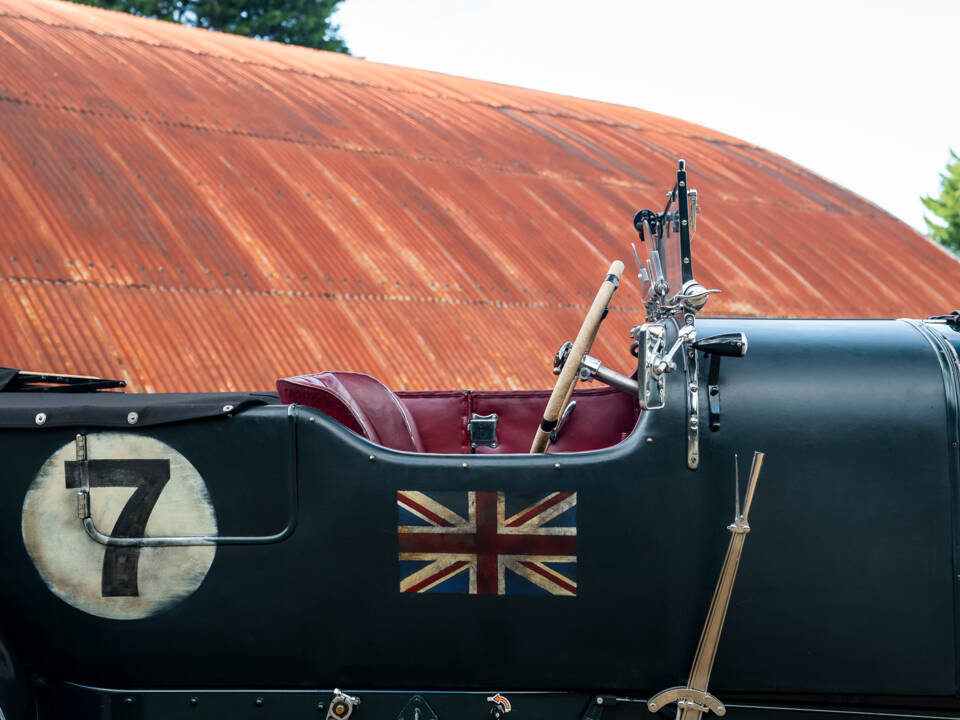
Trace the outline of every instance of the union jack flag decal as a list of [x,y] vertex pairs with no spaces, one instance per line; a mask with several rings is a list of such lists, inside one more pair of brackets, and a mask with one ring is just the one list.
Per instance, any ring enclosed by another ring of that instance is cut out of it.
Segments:
[[576,595],[576,513],[577,495],[574,491],[532,494],[476,491],[397,491],[400,591],[405,593],[528,594]]

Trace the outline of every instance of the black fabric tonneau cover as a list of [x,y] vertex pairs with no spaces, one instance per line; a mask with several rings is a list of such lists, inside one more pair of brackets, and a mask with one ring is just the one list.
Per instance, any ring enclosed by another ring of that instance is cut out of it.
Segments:
[[258,405],[279,404],[277,392],[134,394],[115,392],[66,393],[4,392],[0,396],[0,428],[31,428],[38,429],[75,426],[92,427],[140,427],[231,414]]

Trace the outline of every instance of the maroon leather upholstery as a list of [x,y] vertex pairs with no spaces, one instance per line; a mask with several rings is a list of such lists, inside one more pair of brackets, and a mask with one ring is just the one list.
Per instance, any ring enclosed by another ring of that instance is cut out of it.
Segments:
[[426,452],[458,454],[471,452],[468,428],[467,424],[471,416],[470,403],[471,392],[466,391],[404,391],[397,394],[413,416],[419,431]]
[[[636,398],[609,387],[576,389],[570,399],[577,403],[558,434],[557,441],[551,444],[548,453],[576,452],[598,449],[618,444],[631,432],[639,416],[639,406]],[[473,393],[472,412],[483,415],[498,413],[498,448],[478,447],[477,454],[501,453],[528,453],[550,395],[550,390],[525,390],[521,391],[485,391]]]
[[415,421],[409,411],[397,396],[376,379],[362,373],[344,372],[326,372],[281,379],[276,382],[281,403],[297,403],[317,409],[351,430],[378,444],[398,450],[417,452],[425,452]]
[[[551,390],[489,391],[406,391],[395,394],[369,375],[349,372],[326,372],[277,380],[277,388],[282,402],[300,404],[317,409],[351,430],[378,444],[400,450],[416,452],[466,454],[471,452],[468,423],[472,414],[498,414],[498,448],[480,446],[475,451],[480,454],[528,453]],[[588,451],[616,445],[632,431],[640,415],[637,399],[608,387],[576,389],[571,398],[578,403],[548,452],[555,453]]]
[[[521,390],[517,391],[401,391],[396,394],[409,409],[420,431],[426,453],[471,453],[467,423],[473,413],[484,415],[498,414],[498,448],[477,447],[477,454],[528,453],[550,394],[551,390]],[[634,429],[640,413],[637,399],[608,387],[576,389],[571,398],[578,403],[548,452],[575,452],[599,449],[620,443]]]

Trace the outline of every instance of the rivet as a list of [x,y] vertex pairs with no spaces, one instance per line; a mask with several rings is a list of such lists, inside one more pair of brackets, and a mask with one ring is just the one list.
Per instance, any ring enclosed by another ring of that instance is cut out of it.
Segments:
[[315,418],[314,417],[310,417],[308,421],[311,423],[313,423],[315,422]]
[[317,710],[322,712],[325,706],[323,702],[318,702],[317,706]]
[[468,463],[465,462],[461,464],[462,469],[468,469]]
[[689,421],[690,428],[694,428],[698,426],[698,418],[696,417],[691,417]]
[[126,696],[128,697],[125,697],[124,701],[126,705],[133,705],[135,701],[134,697],[130,696]]
[[654,438],[650,437],[648,437],[646,438],[646,442],[648,445],[652,445],[654,442]]
[[555,463],[554,465],[554,469],[557,470],[561,469],[560,468],[560,464],[559,463]]
[[127,416],[127,420],[128,424],[133,425],[138,422],[139,416],[137,412],[130,411]]
[[189,701],[191,706],[197,706],[199,702],[199,698],[195,696],[192,696]]
[[47,414],[40,412],[42,413],[38,413],[35,417],[35,421],[38,426],[42,425],[46,422],[47,418]]
[[596,704],[601,705],[604,703],[603,698],[598,696],[596,699]]
[[690,386],[690,391],[693,392],[698,392],[698,385],[695,383],[691,383]]
[[233,410],[235,406],[228,404],[223,406],[222,411],[222,412],[227,413]]
[[261,707],[264,705],[264,701],[263,697],[258,696],[255,700],[255,704],[257,707]]
[[375,459],[375,455],[371,455],[373,454],[369,455],[368,459],[370,462],[374,462],[376,458]]

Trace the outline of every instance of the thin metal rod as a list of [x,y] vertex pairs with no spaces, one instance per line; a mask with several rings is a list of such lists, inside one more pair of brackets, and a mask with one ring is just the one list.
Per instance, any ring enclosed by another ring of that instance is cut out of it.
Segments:
[[734,521],[737,522],[741,520],[739,483],[739,477],[738,454],[735,454],[735,516]]
[[763,463],[765,455],[761,452],[755,450],[750,471],[743,515],[743,523],[747,522],[757,482]]
[[[271,535],[253,536],[223,536],[219,535],[205,536],[145,537],[114,537],[106,534],[97,528],[92,518],[90,508],[90,481],[86,462],[81,462],[81,488],[78,494],[81,499],[78,505],[78,514],[88,536],[99,544],[112,547],[178,547],[224,545],[254,545],[278,543],[292,536],[299,522],[299,476],[297,468],[297,432],[298,406],[293,404],[288,407],[288,426],[289,430],[288,445],[288,518],[286,526],[280,531]],[[84,444],[84,458],[88,457]],[[78,460],[80,445],[78,441]]]

